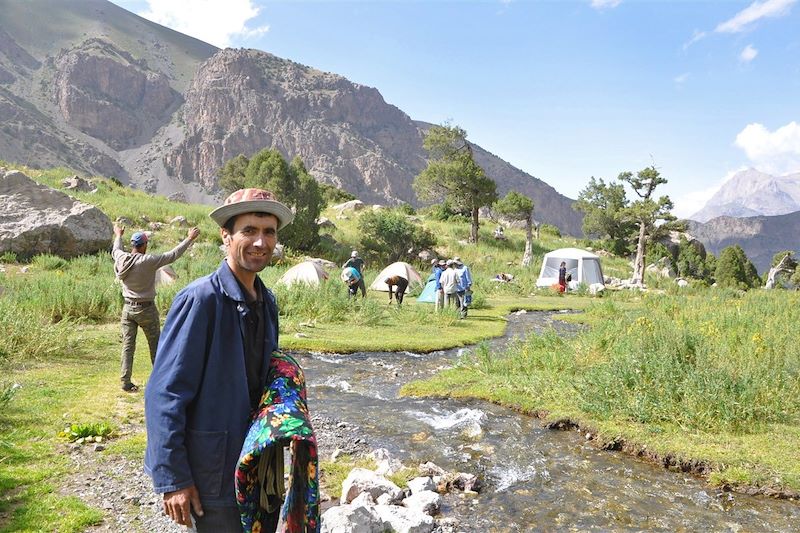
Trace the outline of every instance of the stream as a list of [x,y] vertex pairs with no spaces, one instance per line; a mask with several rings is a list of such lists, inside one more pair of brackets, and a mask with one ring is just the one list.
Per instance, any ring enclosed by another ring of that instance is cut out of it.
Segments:
[[[452,493],[445,496],[441,514],[459,520],[459,531],[482,532],[528,531],[705,531],[753,532],[800,531],[800,506],[795,502],[717,491],[690,475],[672,472],[621,453],[602,451],[587,443],[578,431],[555,431],[542,428],[539,420],[487,402],[397,397],[401,385],[427,376],[454,363],[464,350],[460,349],[418,354],[407,352],[336,354],[298,353],[307,376],[309,410],[317,414],[336,418],[358,427],[373,448],[387,448],[392,456],[410,466],[430,460],[446,470],[478,474],[484,485],[479,495]],[[512,338],[553,328],[565,335],[574,334],[578,326],[554,319],[555,312],[533,312],[510,316],[506,336],[487,342],[493,352],[501,348]]]

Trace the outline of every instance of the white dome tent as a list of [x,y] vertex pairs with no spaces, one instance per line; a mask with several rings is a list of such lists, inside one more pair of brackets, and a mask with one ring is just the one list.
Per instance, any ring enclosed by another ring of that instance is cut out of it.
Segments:
[[580,283],[591,287],[599,285],[604,287],[604,279],[599,257],[587,251],[575,248],[561,248],[545,254],[542,264],[540,275],[536,283],[537,287],[550,287],[558,283],[558,272],[562,261],[566,263],[567,274],[571,276],[570,288],[576,288]]
[[395,275],[399,275],[407,279],[409,283],[405,291],[406,294],[412,292],[412,290],[423,286],[424,282],[418,272],[409,264],[405,262],[395,262],[384,268],[378,275],[369,287],[370,289],[389,293],[389,289],[383,280]]
[[317,286],[323,281],[327,280],[329,276],[327,272],[316,262],[312,261],[304,261],[288,269],[278,281],[277,283],[289,286],[299,283],[305,284],[311,286]]

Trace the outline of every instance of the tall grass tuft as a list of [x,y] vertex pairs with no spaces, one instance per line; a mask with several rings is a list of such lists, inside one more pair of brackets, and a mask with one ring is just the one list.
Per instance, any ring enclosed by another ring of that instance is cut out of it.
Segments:
[[44,321],[36,311],[19,306],[12,300],[2,297],[0,301],[0,365],[20,361],[42,359],[63,354],[70,351],[69,334],[70,325],[65,322],[54,324]]

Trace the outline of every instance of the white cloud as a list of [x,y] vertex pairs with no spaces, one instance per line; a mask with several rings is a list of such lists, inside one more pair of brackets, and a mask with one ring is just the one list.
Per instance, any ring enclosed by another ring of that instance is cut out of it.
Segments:
[[752,61],[758,54],[758,50],[754,48],[751,44],[748,44],[742,51],[740,55],[740,61],[744,63],[748,63]]
[[790,7],[798,0],[765,0],[761,2],[756,1],[727,21],[721,23],[716,27],[715,31],[719,33],[738,33],[747,30],[754,23],[763,18],[774,18],[783,16],[788,14]]
[[139,13],[140,16],[219,47],[230,46],[235,38],[246,39],[261,36],[269,30],[269,25],[251,28],[246,24],[258,15],[260,10],[252,0],[193,0],[190,5],[184,0],[146,0],[148,6],[146,10]]
[[707,34],[705,31],[695,30],[694,31],[693,35],[690,40],[683,44],[683,49],[685,52],[690,46],[704,38]]
[[591,7],[599,10],[602,9],[607,9],[605,8],[611,9],[617,7],[623,0],[591,0]]
[[800,171],[800,124],[793,121],[788,124],[777,129],[773,133],[760,123],[749,124],[736,136],[735,145],[743,150],[755,167],[762,171],[775,175],[781,175]]
[[681,85],[687,81],[690,76],[690,73],[686,72],[679,75],[674,78],[673,77],[673,81],[678,85]]

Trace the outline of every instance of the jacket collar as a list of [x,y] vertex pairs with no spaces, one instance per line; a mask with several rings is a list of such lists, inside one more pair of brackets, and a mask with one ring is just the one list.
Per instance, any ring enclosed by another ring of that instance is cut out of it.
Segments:
[[[225,260],[223,260],[217,271],[219,278],[221,287],[224,294],[235,301],[240,302],[245,302],[247,301],[239,283]],[[256,290],[263,292],[264,286],[259,277],[256,275],[255,282]]]

